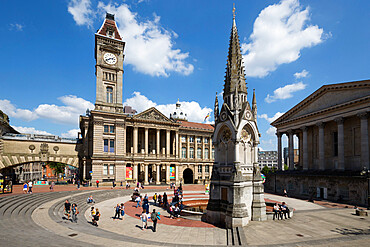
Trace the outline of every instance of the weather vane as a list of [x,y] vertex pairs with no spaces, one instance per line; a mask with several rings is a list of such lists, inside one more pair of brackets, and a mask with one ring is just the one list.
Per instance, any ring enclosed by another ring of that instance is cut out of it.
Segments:
[[233,17],[235,20],[235,3],[233,3]]

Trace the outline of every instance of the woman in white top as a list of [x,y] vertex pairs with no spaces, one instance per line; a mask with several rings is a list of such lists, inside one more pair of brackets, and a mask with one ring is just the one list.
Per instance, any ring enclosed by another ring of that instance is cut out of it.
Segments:
[[145,230],[143,229],[148,227],[147,226],[148,217],[145,210],[143,210],[141,216],[140,216],[142,223],[142,230]]

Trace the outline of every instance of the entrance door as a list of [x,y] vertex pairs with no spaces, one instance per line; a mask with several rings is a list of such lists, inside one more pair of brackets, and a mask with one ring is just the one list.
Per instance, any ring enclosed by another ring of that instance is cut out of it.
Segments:
[[190,184],[194,183],[193,172],[190,168],[188,168],[184,170],[183,175],[184,183],[186,184]]

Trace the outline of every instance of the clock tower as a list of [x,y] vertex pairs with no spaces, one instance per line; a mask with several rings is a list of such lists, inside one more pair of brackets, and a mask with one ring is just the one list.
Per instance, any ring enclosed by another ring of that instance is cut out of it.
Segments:
[[123,88],[123,66],[125,41],[123,42],[114,19],[114,15],[107,13],[102,26],[95,34],[95,48],[96,70],[96,97],[95,110],[102,111],[119,113],[123,112],[122,98]]

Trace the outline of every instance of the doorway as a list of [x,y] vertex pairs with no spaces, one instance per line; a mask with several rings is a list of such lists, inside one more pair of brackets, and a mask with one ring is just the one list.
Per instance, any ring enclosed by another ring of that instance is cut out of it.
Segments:
[[189,168],[188,168],[184,170],[183,174],[184,184],[190,184],[194,183],[193,171]]

